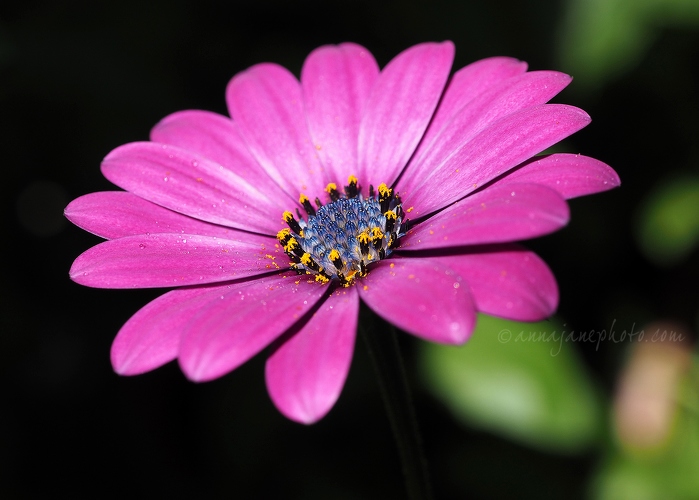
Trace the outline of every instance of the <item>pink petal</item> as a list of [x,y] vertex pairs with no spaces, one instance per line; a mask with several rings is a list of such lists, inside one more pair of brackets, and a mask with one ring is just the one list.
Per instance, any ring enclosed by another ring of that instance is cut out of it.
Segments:
[[328,181],[329,173],[324,171],[318,157],[318,152],[313,144],[307,127],[300,84],[290,72],[281,66],[267,63],[257,65],[235,76],[228,85],[226,96],[230,113],[246,141],[251,152],[269,175],[295,200],[302,191],[312,199],[321,194]]
[[265,277],[239,284],[232,284],[228,290],[222,292],[218,300],[203,308],[190,321],[182,338],[179,358],[180,366],[188,378],[195,381],[207,381],[221,376],[231,371],[249,359],[300,320],[327,292],[328,288],[306,277],[299,277],[293,272]]
[[447,80],[453,59],[454,47],[451,42],[438,43],[424,43],[410,48],[398,55],[383,69],[372,91],[360,129],[359,142],[359,180],[365,184],[373,183],[376,187],[381,181],[391,186],[415,150],[436,108]]
[[537,237],[557,230],[566,225],[569,219],[569,207],[563,198],[553,189],[535,184],[508,183],[508,184],[489,186],[482,191],[467,197],[412,228],[400,240],[400,250],[419,250],[450,247],[466,245],[508,242]]
[[[270,198],[269,202],[282,202],[271,198],[286,198],[279,186],[253,157],[239,131],[238,125],[229,118],[212,112],[193,110],[172,113],[158,123],[151,132],[151,141],[177,146],[199,154],[233,172]],[[287,198],[292,201],[297,198]]]
[[166,233],[130,236],[104,242],[93,247],[82,254],[76,259],[70,271],[70,278],[82,285],[101,288],[130,288],[169,287],[220,282],[250,276],[288,267],[288,259],[273,238],[246,233],[239,233],[237,239],[223,239],[206,236]]
[[371,267],[369,274],[358,285],[361,299],[378,314],[401,329],[427,340],[448,344],[460,344],[466,341],[475,326],[475,307],[466,282],[451,269],[435,260],[427,258],[392,258],[379,262]]
[[433,119],[425,136],[426,141],[433,134],[437,133],[448,122],[467,104],[482,93],[518,75],[525,73],[527,69],[527,63],[508,57],[493,57],[477,61],[462,68],[453,75],[449,82]]
[[[409,173],[397,184],[397,189],[402,192],[409,192],[431,174],[435,164],[438,164],[462,144],[466,143],[477,134],[498,120],[526,108],[546,103],[570,83],[571,77],[562,73],[550,71],[538,71],[521,74],[506,80],[482,92],[460,109],[453,111],[452,119],[443,125],[442,129],[434,135],[434,139],[425,138],[405,171]],[[436,125],[433,121],[430,130],[433,130]],[[440,110],[445,105],[441,103]]]
[[508,57],[495,57],[477,61],[462,68],[453,75],[448,83],[443,96],[423,138],[418,147],[414,156],[420,156],[425,149],[430,145],[443,128],[463,107],[489,88],[496,87],[502,82],[510,79],[515,76],[525,73],[527,69],[527,63]]
[[435,257],[436,261],[453,269],[468,283],[479,312],[518,321],[539,321],[552,315],[557,308],[559,297],[558,289],[554,276],[546,264],[534,253],[515,245],[504,245],[484,249],[478,252],[444,257]]
[[137,375],[154,369],[176,359],[179,349],[181,333],[190,320],[203,306],[212,301],[218,300],[222,290],[226,290],[227,286],[220,286],[173,290],[152,301],[132,316],[120,330],[113,342],[111,350],[111,360],[115,371],[122,375]]
[[270,193],[262,192],[232,171],[196,153],[175,147],[149,142],[125,144],[112,151],[102,162],[102,171],[106,178],[117,185],[149,201],[200,220],[275,235],[280,226],[282,213],[289,207],[284,204],[292,202],[277,191]]
[[319,156],[331,179],[339,185],[346,181],[348,175],[357,173],[357,152],[360,121],[370,92],[379,73],[378,65],[369,51],[363,47],[349,42],[336,46],[323,46],[313,51],[306,60],[301,73],[302,88],[309,129]]
[[600,161],[586,156],[571,154],[553,154],[547,156],[535,158],[510,172],[494,182],[493,186],[503,184],[526,182],[540,184],[554,189],[567,199],[578,197],[608,190],[620,186],[620,180],[618,175],[612,168]]
[[448,205],[531,157],[584,127],[590,122],[590,118],[584,111],[571,106],[555,104],[545,104],[524,109],[497,121],[470,140],[455,147],[451,153],[432,166],[429,176],[423,177],[422,182],[410,191],[400,190],[406,208],[414,207],[413,218],[423,216]]
[[323,418],[336,402],[344,385],[351,363],[355,340],[359,306],[359,298],[353,286],[352,288],[339,288],[328,298],[301,329],[282,344],[267,361],[265,373],[268,391],[275,405],[281,413],[292,420],[306,424],[311,424]]
[[73,200],[65,209],[65,215],[70,221],[83,229],[106,239],[112,239],[148,233],[170,233],[195,234],[230,239],[234,239],[239,232],[229,228],[208,223],[182,215],[147,201],[131,193],[123,191],[114,191],[110,192],[98,192],[85,195]]

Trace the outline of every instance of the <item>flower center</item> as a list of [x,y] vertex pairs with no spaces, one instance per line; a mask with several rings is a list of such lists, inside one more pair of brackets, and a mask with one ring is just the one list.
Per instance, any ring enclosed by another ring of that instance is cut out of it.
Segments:
[[315,199],[317,210],[312,205],[308,197],[301,193],[299,200],[308,216],[306,221],[297,209],[298,221],[290,211],[283,212],[283,220],[290,226],[278,232],[277,237],[291,261],[291,266],[300,274],[314,274],[316,280],[324,284],[334,279],[344,286],[350,286],[356,278],[366,276],[370,264],[388,257],[402,235],[401,228],[403,213],[400,197],[384,184],[379,185],[377,191],[370,185],[368,198],[363,197],[356,176],[348,177],[348,183],[342,194],[334,183],[327,184],[326,190],[331,202],[323,206],[319,198]]

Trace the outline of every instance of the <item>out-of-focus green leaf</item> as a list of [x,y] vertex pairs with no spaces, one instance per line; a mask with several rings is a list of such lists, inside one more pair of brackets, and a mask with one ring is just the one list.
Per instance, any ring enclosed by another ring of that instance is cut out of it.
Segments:
[[602,500],[647,500],[692,499],[699,498],[699,415],[696,410],[699,405],[699,394],[697,390],[697,374],[699,363],[695,357],[693,364],[694,378],[687,377],[684,381],[680,397],[680,404],[673,428],[671,440],[660,453],[641,454],[618,448],[611,449],[610,456],[603,464],[593,485],[593,497]]
[[658,29],[670,25],[699,25],[699,1],[695,0],[568,0],[567,5],[567,12],[560,31],[559,56],[564,69],[576,75],[586,75],[582,83],[589,85],[599,85],[611,77],[618,75],[631,68],[643,57],[645,51],[651,44]]
[[599,399],[571,343],[570,332],[554,320],[537,323],[519,323],[481,315],[472,338],[463,346],[457,347],[423,343],[422,364],[424,379],[435,395],[464,423],[515,439],[538,448],[566,452],[576,452],[586,447],[599,436],[601,411]]
[[641,249],[647,257],[657,264],[670,265],[678,262],[691,252],[699,242],[699,178],[685,177],[664,183],[650,193],[641,205],[641,209],[637,231],[638,238]]

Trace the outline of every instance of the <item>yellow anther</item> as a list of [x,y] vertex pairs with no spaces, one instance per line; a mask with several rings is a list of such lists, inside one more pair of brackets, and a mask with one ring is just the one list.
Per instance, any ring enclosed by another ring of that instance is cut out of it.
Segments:
[[345,193],[348,198],[354,198],[359,194],[358,179],[355,175],[350,175],[348,178],[348,185],[344,189]]
[[375,240],[382,239],[384,236],[384,234],[378,226],[376,226],[372,228],[372,239]]
[[321,274],[316,274],[315,276],[315,280],[320,283],[324,284],[329,282],[331,280],[325,276]]
[[368,230],[364,230],[358,235],[357,236],[357,241],[360,243],[366,243],[368,244],[371,239]]
[[280,243],[284,243],[287,239],[291,237],[291,232],[288,228],[284,228],[278,232],[276,236]]
[[344,263],[343,263],[341,258],[340,253],[337,249],[332,249],[328,256],[330,261],[332,262],[334,266],[338,271],[342,269],[344,267]]
[[312,261],[312,259],[310,254],[306,252],[306,253],[303,254],[300,259],[302,264],[306,265],[307,267]]
[[301,226],[294,216],[291,211],[285,211],[282,216],[283,220],[288,224],[290,229],[295,233],[302,237],[303,237],[303,230]]
[[334,202],[340,199],[340,194],[335,183],[330,183],[326,186],[325,190],[328,194],[332,202]]
[[[305,194],[301,193],[299,199],[299,201],[302,205],[309,216],[313,216],[316,214],[316,210],[313,207],[309,199]],[[317,197],[316,200],[318,201]]]
[[397,217],[396,213],[390,210],[388,211],[387,211],[383,214],[386,219],[395,221],[397,218]]
[[381,198],[387,198],[391,196],[392,191],[390,188],[389,189],[385,183],[381,183],[378,187],[378,191],[379,193]]
[[295,238],[291,237],[284,246],[284,249],[287,253],[291,252],[299,246],[298,242]]

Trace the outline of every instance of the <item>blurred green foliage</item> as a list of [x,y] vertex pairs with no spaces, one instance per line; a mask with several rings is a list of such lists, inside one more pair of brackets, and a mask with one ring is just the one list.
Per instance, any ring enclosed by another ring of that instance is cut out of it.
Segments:
[[676,264],[689,255],[696,247],[699,242],[699,177],[686,175],[680,177],[667,180],[653,189],[641,203],[637,226],[637,236],[641,250],[653,262],[660,265],[669,265]]
[[438,398],[442,400],[458,419],[464,423],[512,438],[535,447],[560,452],[580,452],[600,438],[602,407],[600,399],[573,345],[564,325],[555,319],[537,323],[521,323],[480,315],[471,340],[461,348],[428,343],[421,346],[423,374],[427,384]]
[[[421,344],[420,357],[423,379],[429,389],[450,411],[454,418],[466,427],[474,427],[549,452],[568,454],[596,450],[601,460],[589,485],[589,497],[604,500],[651,500],[696,498],[699,487],[699,380],[699,357],[693,356],[691,369],[682,376],[677,395],[669,400],[671,417],[667,431],[668,437],[652,447],[635,447],[615,434],[609,403],[604,400],[578,356],[572,339],[584,334],[568,331],[557,319],[536,323],[519,323],[481,315],[472,339],[465,346],[453,347],[435,344]],[[636,412],[632,418],[653,420],[654,410],[643,406],[654,401],[635,400]]]
[[695,0],[569,0],[566,5],[567,14],[559,29],[560,34],[559,57],[565,70],[584,77],[579,84],[588,87],[598,87],[608,79],[620,76],[640,62],[662,27],[676,25],[691,25],[699,23],[699,1]]

